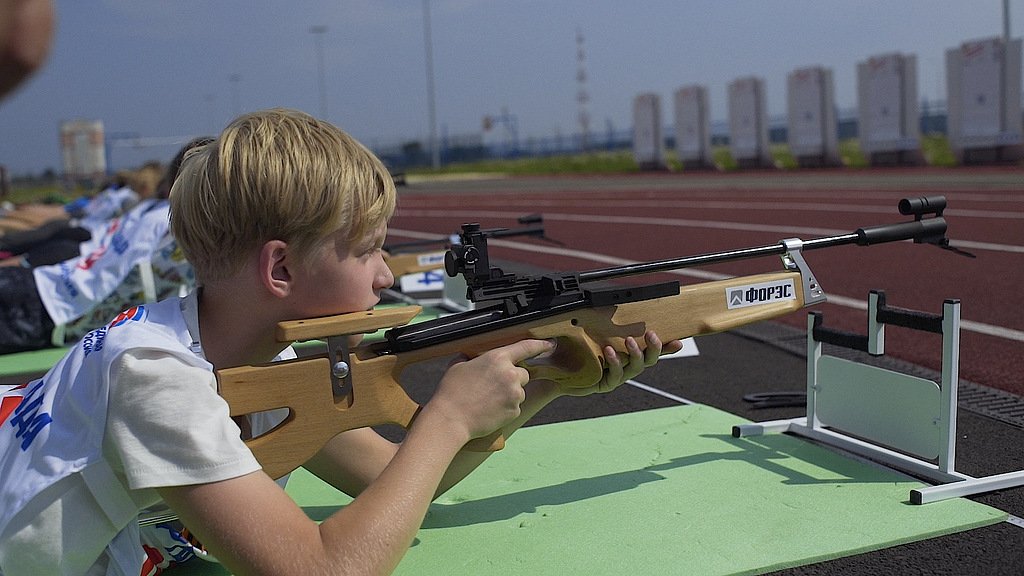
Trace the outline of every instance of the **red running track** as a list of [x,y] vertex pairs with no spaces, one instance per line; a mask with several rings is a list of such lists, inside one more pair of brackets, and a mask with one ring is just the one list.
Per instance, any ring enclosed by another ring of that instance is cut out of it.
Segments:
[[[884,289],[890,305],[940,314],[945,298],[961,300],[961,379],[1024,396],[1024,171],[1017,169],[956,169],[833,170],[728,174],[675,174],[494,179],[411,183],[399,190],[399,206],[391,225],[393,242],[453,233],[465,222],[480,222],[484,228],[517,226],[516,217],[532,213],[543,214],[547,234],[565,246],[523,239],[491,243],[493,257],[558,270],[591,270],[629,261],[648,261],[772,244],[790,236],[804,239],[850,232],[859,227],[905,221],[895,208],[900,198],[942,194],[949,200],[945,215],[952,243],[978,256],[973,260],[935,247],[902,242],[865,247],[847,246],[805,252],[805,258],[826,292],[836,302],[819,305],[828,326],[863,333],[866,327],[866,311],[851,306],[865,302],[870,289]],[[940,336],[890,326],[886,333],[886,355],[937,370],[941,363]],[[773,257],[710,266],[702,270],[715,274],[744,275],[781,269]],[[806,314],[793,314],[778,321],[803,329],[806,325]],[[701,278],[674,275],[683,283],[701,282]],[[648,275],[630,282],[654,281]]]

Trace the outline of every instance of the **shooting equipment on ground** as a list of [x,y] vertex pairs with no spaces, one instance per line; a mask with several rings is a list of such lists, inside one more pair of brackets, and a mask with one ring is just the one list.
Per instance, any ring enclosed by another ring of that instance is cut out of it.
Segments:
[[[446,256],[447,273],[464,275],[469,296],[478,309],[407,326],[421,309],[413,306],[283,322],[275,335],[280,342],[327,339],[328,355],[275,363],[218,370],[220,393],[227,400],[233,416],[286,407],[291,411],[287,420],[271,432],[246,442],[268,473],[277,478],[305,462],[337,433],[360,427],[389,424],[410,427],[419,407],[403,390],[400,381],[404,368],[420,362],[459,353],[472,356],[527,338],[556,340],[557,346],[551,357],[525,365],[533,378],[554,380],[564,387],[588,387],[599,381],[605,369],[601,350],[608,345],[625,355],[625,338],[632,336],[642,343],[644,332],[652,329],[665,341],[724,331],[755,322],[775,318],[825,300],[825,294],[803,258],[804,251],[851,244],[861,246],[906,240],[949,248],[942,196],[901,200],[900,213],[915,216],[913,221],[861,228],[849,233],[804,241],[793,237],[771,245],[589,271],[526,275],[507,273],[490,264],[486,240],[496,235],[474,223],[465,225],[458,245],[453,245]],[[784,270],[684,286],[672,282],[633,287],[589,287],[601,280],[773,255],[781,257]],[[349,348],[348,335],[364,333],[390,327],[382,341]],[[470,450],[499,450],[504,441],[499,433],[467,444]]]

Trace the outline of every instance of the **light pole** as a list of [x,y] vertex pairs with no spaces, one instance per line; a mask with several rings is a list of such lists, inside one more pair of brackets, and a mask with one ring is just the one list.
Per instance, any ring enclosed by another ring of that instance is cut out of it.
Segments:
[[208,118],[208,127],[203,131],[205,132],[215,130],[218,124],[217,116],[214,105],[215,101],[215,95],[208,93],[203,95],[203,99],[207,104],[209,117]]
[[431,32],[429,0],[423,0],[424,22],[424,35],[426,62],[427,90],[429,135],[432,167],[437,170],[440,166],[440,152],[437,140],[435,96],[433,64],[433,53]]
[[229,79],[231,83],[231,93],[232,97],[233,113],[236,118],[241,113],[239,100],[238,85],[241,79],[240,75],[236,73],[229,76]]
[[327,120],[327,102],[325,84],[324,57],[323,36],[327,31],[327,26],[321,25],[310,26],[310,32],[314,35],[317,60],[320,113],[321,119]]
[[1010,38],[1010,11],[1009,0],[1003,0],[1002,4],[1003,20],[1003,35],[1004,45],[1008,45]]

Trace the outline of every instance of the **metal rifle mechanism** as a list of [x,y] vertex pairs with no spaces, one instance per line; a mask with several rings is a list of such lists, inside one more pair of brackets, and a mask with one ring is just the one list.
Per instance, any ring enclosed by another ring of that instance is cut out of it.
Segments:
[[[442,269],[444,262],[445,249],[462,241],[458,233],[446,236],[400,243],[387,244],[383,247],[386,261],[394,277],[398,279],[406,275],[423,273]],[[493,231],[492,237],[512,237],[523,236],[534,237],[555,244],[562,243],[545,235],[542,215],[532,214],[517,218],[521,227]],[[415,305],[419,303],[415,298],[402,292],[399,288],[392,287],[382,291],[382,298],[386,301],[395,301]]]
[[398,353],[579,309],[643,301],[679,294],[679,282],[668,282],[639,286],[612,288],[586,288],[588,283],[624,277],[774,255],[781,256],[785,270],[800,272],[805,306],[825,301],[826,297],[802,256],[803,251],[853,244],[863,246],[904,240],[935,245],[968,256],[972,255],[952,247],[945,235],[947,227],[942,214],[947,204],[943,195],[900,200],[898,207],[900,214],[914,217],[913,221],[861,228],[849,233],[804,241],[796,238],[783,240],[776,244],[581,272],[550,273],[533,276],[508,273],[490,264],[486,238],[500,236],[504,229],[482,230],[477,223],[463,224],[459,243],[451,245],[445,256],[446,273],[453,277],[461,273],[466,281],[468,298],[482,307],[474,310],[412,325],[397,327],[386,332],[384,340],[370,346],[376,354]]
[[[504,237],[525,236],[534,237],[558,244],[562,243],[546,236],[542,214],[530,214],[518,218],[517,222],[523,226],[511,229],[498,229],[490,231],[491,237]],[[416,251],[421,248],[440,245],[446,247],[457,244],[462,240],[459,234],[427,239],[384,245],[382,249],[393,255]]]

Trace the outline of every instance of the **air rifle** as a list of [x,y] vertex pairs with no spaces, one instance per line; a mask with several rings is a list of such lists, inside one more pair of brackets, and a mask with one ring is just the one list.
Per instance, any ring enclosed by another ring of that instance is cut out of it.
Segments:
[[[446,256],[446,272],[465,276],[469,298],[479,305],[477,309],[407,326],[421,309],[415,305],[279,323],[276,336],[280,342],[327,339],[328,354],[254,366],[244,366],[218,370],[219,389],[234,416],[288,407],[289,417],[271,432],[246,442],[268,474],[276,479],[304,463],[337,433],[357,428],[388,424],[410,426],[419,408],[399,384],[403,370],[416,363],[461,352],[472,357],[494,348],[528,338],[556,340],[555,352],[546,362],[526,365],[533,378],[555,380],[565,387],[590,387],[604,375],[602,348],[608,344],[625,355],[624,340],[631,335],[639,340],[651,328],[665,341],[718,332],[778,317],[825,300],[825,295],[803,258],[804,251],[851,244],[862,246],[906,240],[949,248],[944,217],[945,198],[937,196],[901,200],[898,211],[914,220],[864,228],[845,234],[804,241],[793,237],[772,245],[582,272],[543,274],[536,276],[510,274],[490,265],[486,240],[494,235],[475,224],[464,225],[460,244],[452,246]],[[593,286],[596,281],[772,255],[780,256],[784,270],[684,286],[671,282],[635,287]],[[350,348],[347,336],[389,328],[383,340]],[[467,443],[469,450],[498,450],[504,443],[499,433]]]

